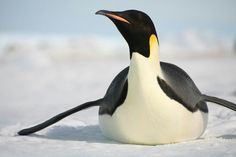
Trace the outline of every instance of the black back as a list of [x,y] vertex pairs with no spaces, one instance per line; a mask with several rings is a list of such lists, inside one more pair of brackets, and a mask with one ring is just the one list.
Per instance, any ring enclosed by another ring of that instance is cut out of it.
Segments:
[[186,107],[189,111],[194,112],[200,109],[201,111],[208,112],[208,110],[207,106],[205,102],[201,102],[202,98],[202,94],[201,93],[193,81],[186,72],[177,66],[173,64],[162,62],[161,63],[161,67],[165,80],[158,78],[158,82],[164,92],[171,98],[177,101]]
[[[194,111],[200,110],[204,112],[208,112],[208,110],[207,106],[205,102],[201,101],[201,93],[196,86],[193,81],[188,75],[187,73],[175,65],[169,63],[161,62],[161,68],[165,79],[164,80],[158,77],[157,76],[157,81],[165,94],[176,101],[177,101],[185,107],[191,112],[196,112]],[[127,95],[128,90],[128,84],[127,77],[129,69],[129,67],[127,67],[118,74],[114,79],[110,85],[104,97],[104,99],[103,103],[100,107],[99,109],[99,113],[100,115],[105,114],[111,115],[112,116],[115,111],[119,106],[123,104]]]
[[127,67],[119,73],[113,80],[108,89],[103,99],[103,104],[100,106],[99,111],[99,115],[106,114],[112,115],[115,112],[116,108],[123,104],[124,101],[127,95],[128,87],[127,74],[128,76],[129,67]]

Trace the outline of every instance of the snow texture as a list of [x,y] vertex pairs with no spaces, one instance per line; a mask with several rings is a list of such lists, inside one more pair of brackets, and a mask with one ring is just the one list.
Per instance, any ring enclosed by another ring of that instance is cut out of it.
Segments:
[[[10,51],[6,54],[0,56],[0,157],[49,157],[53,156],[62,157],[79,157],[102,156],[100,157],[113,156],[119,157],[128,156],[154,156],[167,157],[171,156],[180,157],[190,157],[209,156],[220,157],[224,156],[231,157],[236,157],[236,112],[230,110],[208,102],[210,112],[209,117],[209,121],[207,129],[201,138],[193,141],[174,144],[150,146],[123,144],[112,141],[106,138],[102,135],[98,125],[98,108],[96,107],[74,114],[48,128],[29,136],[19,136],[16,134],[20,129],[37,124],[65,110],[87,101],[94,100],[103,96],[109,84],[116,74],[129,64],[128,58],[108,58],[104,57],[80,59],[75,61],[56,61],[52,62],[42,57],[43,53],[26,53],[22,48],[21,52],[17,52]],[[220,97],[236,103],[236,57],[220,57],[209,58],[169,59],[168,61],[173,63],[184,69],[193,79],[199,88],[204,93]]]

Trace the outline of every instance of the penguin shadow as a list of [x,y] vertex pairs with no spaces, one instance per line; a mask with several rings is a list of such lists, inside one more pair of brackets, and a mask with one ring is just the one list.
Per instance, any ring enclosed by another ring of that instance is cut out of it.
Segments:
[[52,128],[43,135],[39,135],[35,134],[31,135],[31,136],[39,138],[50,139],[54,140],[67,141],[84,141],[90,143],[100,143],[113,144],[117,144],[116,142],[108,139],[109,138],[104,137],[98,125],[90,125],[88,126],[80,126],[76,127],[68,126],[56,126]]
[[[30,136],[39,138],[55,140],[64,141],[83,141],[89,143],[95,143],[114,144],[120,144],[117,142],[113,141],[109,139],[104,136],[103,135],[98,125],[91,125],[87,126],[79,126],[75,127],[71,126],[55,126],[48,130],[44,135],[34,134],[30,135]],[[222,139],[226,139],[228,140],[232,139],[236,139],[236,135],[234,134],[224,134],[226,135],[217,136],[216,138]],[[204,138],[200,138],[197,140],[204,140]]]
[[226,134],[224,135],[219,136],[216,138],[227,139],[236,139],[236,135],[232,134]]

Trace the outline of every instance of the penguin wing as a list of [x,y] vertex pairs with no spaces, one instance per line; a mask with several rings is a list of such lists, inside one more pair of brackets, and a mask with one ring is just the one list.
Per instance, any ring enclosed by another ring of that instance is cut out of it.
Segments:
[[202,95],[198,88],[196,86],[192,79],[191,79],[185,71],[175,65],[169,63],[161,62],[161,67],[163,75],[164,78],[162,79],[158,77],[158,82],[162,89],[166,94],[168,96],[172,99],[176,100],[190,111],[193,112],[199,109],[204,112],[208,112],[208,110],[207,106],[205,102],[201,101],[201,97]]
[[121,71],[113,80],[110,85],[104,97],[104,100],[102,105],[100,106],[99,111],[99,115],[106,114],[112,115],[115,112],[116,108],[120,106],[124,101],[126,97],[128,88],[128,84],[127,77],[129,69],[129,67],[127,67]]

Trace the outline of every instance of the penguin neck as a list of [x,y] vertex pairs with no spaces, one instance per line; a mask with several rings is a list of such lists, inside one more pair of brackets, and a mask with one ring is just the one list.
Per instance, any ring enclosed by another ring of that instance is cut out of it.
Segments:
[[149,57],[146,57],[137,52],[133,52],[132,55],[130,63],[130,72],[129,77],[138,77],[136,78],[142,80],[143,77],[149,77],[146,75],[152,75],[156,77],[161,74],[160,62],[159,57],[159,48],[158,41],[156,35],[154,35],[154,34],[150,36],[149,41]]

